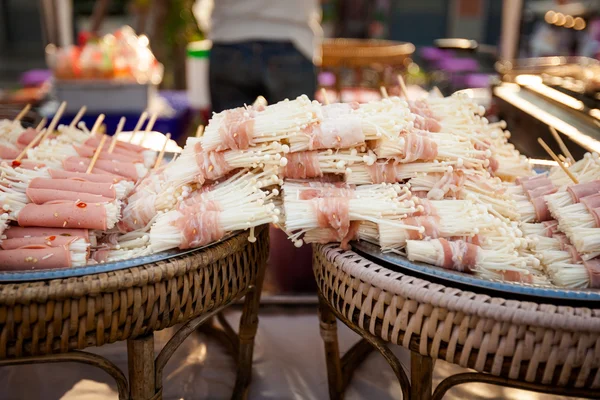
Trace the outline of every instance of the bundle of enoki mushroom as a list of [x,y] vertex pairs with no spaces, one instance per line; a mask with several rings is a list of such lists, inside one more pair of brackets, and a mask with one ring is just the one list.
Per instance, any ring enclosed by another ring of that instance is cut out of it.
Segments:
[[[279,211],[270,200],[279,193],[276,188],[270,191],[260,189],[255,185],[234,185],[228,180],[210,190],[189,198],[173,210],[158,215],[150,230],[150,246],[153,252],[157,252],[178,247],[182,249],[204,246],[222,238],[229,232],[247,229],[251,230],[250,240],[255,240],[253,233],[253,228],[260,225],[279,222]],[[233,180],[242,179],[246,181],[245,177],[233,176]],[[223,191],[219,188],[223,184]],[[254,174],[252,171],[245,174]]]
[[416,126],[433,127],[433,132],[445,132],[464,137],[472,141],[478,150],[490,150],[491,154],[489,158],[489,169],[494,175],[507,181],[511,181],[522,176],[532,175],[532,168],[526,157],[522,156],[508,141],[511,133],[503,130],[507,127],[504,121],[491,124],[483,115],[484,111],[483,107],[477,105],[465,95],[460,94],[442,98],[430,97],[411,103],[411,110],[426,122]]
[[[560,165],[549,173],[519,180],[518,185],[509,189],[516,197],[525,195],[535,198],[534,202],[537,223],[524,223],[522,227],[528,241],[530,250],[539,259],[547,274],[555,285],[580,288],[591,287],[600,287],[600,266],[597,259],[600,254],[600,207],[600,171],[597,154],[588,154],[570,166],[558,161]],[[536,198],[532,192],[540,194]],[[557,157],[550,151],[553,158]]]

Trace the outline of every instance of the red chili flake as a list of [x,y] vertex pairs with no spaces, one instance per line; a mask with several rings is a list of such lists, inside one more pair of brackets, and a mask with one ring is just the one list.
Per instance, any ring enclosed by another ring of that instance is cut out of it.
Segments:
[[77,204],[77,207],[82,208],[88,207],[87,206],[87,204],[82,202],[81,202]]
[[17,160],[13,160],[12,162],[12,166],[14,167],[18,167],[22,164],[21,162]]
[[57,237],[53,235],[46,238],[48,239],[46,240],[50,241],[54,241],[56,238]]

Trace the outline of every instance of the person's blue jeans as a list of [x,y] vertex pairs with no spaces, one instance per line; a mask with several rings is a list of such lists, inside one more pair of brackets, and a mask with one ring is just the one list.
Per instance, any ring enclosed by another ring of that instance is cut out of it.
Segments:
[[316,88],[316,75],[315,68],[311,60],[298,51],[292,42],[286,41],[248,41],[230,44],[214,43],[210,55],[210,88],[212,107],[213,112],[220,112],[226,109],[252,104],[258,96],[264,96],[270,105],[287,98],[293,99],[304,93],[313,99]]

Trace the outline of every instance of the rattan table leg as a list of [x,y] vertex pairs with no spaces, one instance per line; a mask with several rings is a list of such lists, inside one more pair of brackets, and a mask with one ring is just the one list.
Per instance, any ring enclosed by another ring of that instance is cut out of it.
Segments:
[[340,357],[337,329],[337,322],[335,314],[331,310],[329,306],[323,298],[319,295],[319,305],[320,333],[324,344],[326,364],[327,369],[329,393],[330,399],[335,400],[342,399],[345,387],[344,382],[344,377],[342,373],[342,365]]
[[64,362],[74,362],[86,364],[102,369],[114,379],[117,385],[119,400],[125,400],[129,399],[129,392],[127,379],[119,367],[109,360],[99,355],[81,351],[73,351],[68,353],[63,353],[33,356],[11,359],[6,359],[0,360],[0,366],[6,366],[32,364],[59,363]]
[[431,357],[424,356],[417,352],[411,351],[411,399],[428,400],[432,399],[432,387],[433,367],[434,363]]
[[254,342],[258,327],[258,313],[266,266],[266,259],[259,267],[254,284],[246,295],[242,314],[240,319],[239,328],[239,347],[236,379],[232,399],[247,399],[249,388],[252,376],[252,366],[253,360]]
[[154,397],[156,392],[155,377],[154,348],[154,338],[153,333],[145,336],[127,340],[128,362],[129,375],[130,395],[131,400],[148,400]]

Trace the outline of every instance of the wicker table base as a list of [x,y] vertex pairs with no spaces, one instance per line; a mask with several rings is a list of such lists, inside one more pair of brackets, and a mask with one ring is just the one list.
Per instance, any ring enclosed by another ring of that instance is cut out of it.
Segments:
[[[170,260],[114,272],[67,279],[29,283],[0,285],[0,366],[35,363],[80,362],[101,368],[115,379],[120,399],[145,400],[162,398],[162,374],[164,367],[180,344],[204,323],[214,317],[222,327],[207,325],[202,329],[218,334],[218,338],[230,348],[237,361],[237,374],[233,398],[246,398],[250,381],[254,340],[258,325],[258,307],[268,252],[268,230],[263,227],[257,230],[257,240],[254,244],[247,241],[248,234],[244,233],[204,250]],[[127,339],[129,379],[110,361],[100,356],[82,351],[86,347],[99,346]],[[220,312],[236,300],[246,296],[238,336],[225,320]],[[183,323],[155,359],[153,332]]]
[[[547,393],[590,398],[600,398],[600,309],[575,308],[508,300],[459,290],[398,273],[375,264],[350,251],[344,251],[333,245],[315,246],[313,268],[319,289],[319,308],[321,332],[325,347],[330,399],[341,399],[354,371],[372,350],[378,350],[393,369],[401,386],[403,399],[441,399],[451,387],[468,382],[481,382]],[[441,359],[476,371],[447,377],[432,393],[432,378],[435,359]],[[363,338],[341,358],[337,338],[337,318]],[[411,350],[411,380],[400,362],[387,347],[388,343],[398,344]]]

